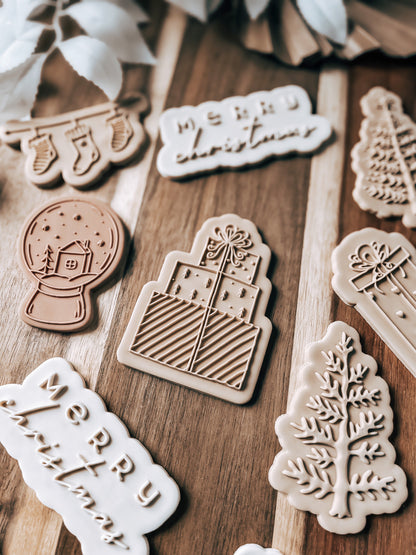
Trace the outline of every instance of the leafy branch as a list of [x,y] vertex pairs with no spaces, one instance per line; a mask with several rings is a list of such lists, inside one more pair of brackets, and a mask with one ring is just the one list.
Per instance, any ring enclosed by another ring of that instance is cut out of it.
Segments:
[[299,456],[294,463],[290,458],[287,463],[290,469],[291,470],[283,470],[283,474],[289,477],[296,479],[297,484],[306,486],[299,491],[304,494],[309,494],[315,492],[315,498],[320,499],[324,498],[329,493],[333,492],[333,488],[328,473],[324,470],[319,471],[314,464],[310,463],[307,468],[303,460]]
[[328,421],[333,424],[338,422],[344,418],[339,408],[335,403],[331,403],[328,399],[322,399],[319,395],[315,395],[310,397],[310,401],[305,405],[308,407],[316,411],[319,415],[320,420]]
[[[116,98],[120,92],[122,84],[122,71],[121,62],[140,64],[153,64],[154,60],[137,26],[147,19],[142,9],[132,0],[18,0],[3,0],[0,9],[0,31],[4,39],[0,42],[0,111],[3,122],[13,118],[20,118],[29,116],[38,91],[42,68],[51,53],[58,49],[66,60],[80,76],[94,83],[111,99]],[[82,35],[65,38],[62,23],[64,16],[69,16],[80,26]],[[44,31],[53,31],[53,41],[40,41]],[[53,9],[52,17],[48,19],[45,10],[46,6]]]
[[370,464],[376,457],[380,457],[386,455],[381,449],[380,443],[376,443],[370,447],[368,442],[363,442],[358,448],[350,450],[350,456],[357,456],[360,460],[362,462],[366,464]]
[[377,500],[377,494],[387,500],[389,499],[389,492],[394,492],[395,488],[391,484],[395,481],[394,477],[387,477],[381,478],[376,475],[374,475],[372,470],[367,470],[360,478],[359,474],[354,474],[351,480],[349,490],[355,497],[361,501],[363,501],[366,495],[372,500]]
[[334,399],[341,402],[342,398],[339,381],[333,379],[329,372],[325,372],[323,375],[317,372],[316,371],[315,376],[322,382],[321,388],[323,391],[322,396],[328,398]]
[[334,459],[330,454],[327,449],[323,447],[321,448],[316,448],[311,448],[311,453],[307,455],[308,458],[315,461],[322,469],[326,468],[332,464]]
[[362,384],[357,387],[350,390],[348,398],[348,403],[356,408],[360,408],[362,406],[368,407],[370,405],[376,405],[381,398],[380,390],[374,389],[370,391],[363,386]]
[[332,446],[334,441],[333,432],[331,426],[327,425],[322,428],[315,418],[311,416],[308,420],[306,417],[301,417],[301,424],[291,423],[291,426],[301,432],[293,435],[307,445],[312,444],[319,444],[328,446]]
[[369,436],[377,435],[377,431],[383,428],[382,422],[384,418],[384,414],[375,415],[373,411],[368,411],[367,415],[362,411],[359,416],[359,421],[356,425],[352,422],[349,422],[349,438],[351,443]]

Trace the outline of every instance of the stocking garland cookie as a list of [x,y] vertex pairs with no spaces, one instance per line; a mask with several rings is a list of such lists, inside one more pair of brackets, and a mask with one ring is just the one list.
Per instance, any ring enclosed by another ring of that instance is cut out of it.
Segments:
[[271,322],[264,316],[272,285],[266,277],[271,252],[263,242],[256,228],[250,221],[230,214],[207,220],[197,235],[190,253],[172,252],[167,256],[158,280],[144,285],[117,354],[119,361],[134,368],[236,403],[247,403],[253,394],[271,331]]
[[114,274],[122,260],[125,246],[125,234],[123,224],[111,208],[100,202],[69,198],[62,198],[44,206],[29,217],[23,229],[20,239],[20,257],[24,268],[35,283],[35,290],[30,292],[22,307],[21,316],[26,323],[39,328],[69,332],[84,329],[94,317],[91,300],[91,292]]
[[393,429],[393,418],[388,387],[384,380],[376,375],[377,365],[374,359],[362,352],[359,335],[353,328],[342,322],[336,322],[330,325],[324,339],[310,345],[307,351],[307,363],[302,372],[303,388],[297,391],[287,413],[276,420],[276,430],[282,450],[276,457],[269,472],[269,481],[274,488],[288,495],[289,502],[298,509],[309,511],[317,515],[319,524],[327,530],[339,534],[358,533],[365,527],[367,514],[393,513],[398,510],[407,498],[406,478],[402,469],[394,463],[396,456],[394,448],[388,439]]
[[332,263],[334,274],[332,281],[333,289],[344,302],[355,307],[414,376],[416,376],[416,251],[412,244],[400,233],[388,233],[372,228],[366,228],[348,235],[333,252]]
[[11,384],[0,387],[0,440],[10,455],[18,461],[25,481],[36,493],[41,502],[58,512],[63,517],[66,527],[81,541],[83,555],[146,555],[150,552],[144,535],[161,526],[176,510],[180,496],[178,486],[161,466],[154,464],[148,452],[140,442],[132,437],[117,416],[107,411],[101,398],[85,387],[82,377],[62,358],[53,358],[43,363],[26,378],[22,385]]
[[50,187],[55,185],[61,178],[72,186],[85,189],[95,183],[112,164],[123,164],[128,162],[137,154],[144,143],[146,135],[140,120],[140,114],[147,109],[147,102],[143,96],[137,101],[128,105],[110,102],[47,118],[36,118],[23,122],[9,122],[1,128],[0,137],[7,143],[13,145],[21,144],[21,149],[26,155],[25,173],[29,181],[41,187]]
[[321,146],[331,135],[331,124],[323,117],[312,114],[311,102],[305,90],[300,87],[291,85],[277,88],[271,91],[260,91],[244,97],[230,97],[219,102],[209,101],[196,106],[187,106],[165,110],[160,119],[160,131],[164,145],[160,151],[157,160],[157,167],[162,176],[180,178],[220,168],[233,168],[256,164],[269,157],[284,155],[294,152],[309,153]]
[[360,141],[352,150],[353,169],[357,175],[353,196],[361,208],[375,214],[381,218],[401,215],[404,226],[416,228],[416,124],[403,111],[401,99],[395,94],[381,87],[374,87],[361,100],[362,111],[365,117],[360,128]]

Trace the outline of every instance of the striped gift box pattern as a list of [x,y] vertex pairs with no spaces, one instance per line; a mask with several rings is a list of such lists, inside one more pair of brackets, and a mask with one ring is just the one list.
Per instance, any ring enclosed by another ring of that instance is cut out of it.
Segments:
[[208,308],[166,293],[154,292],[147,306],[130,350],[135,353],[178,370],[190,372],[203,378],[216,381],[237,389],[242,389],[260,329],[238,317],[221,312],[214,308]]

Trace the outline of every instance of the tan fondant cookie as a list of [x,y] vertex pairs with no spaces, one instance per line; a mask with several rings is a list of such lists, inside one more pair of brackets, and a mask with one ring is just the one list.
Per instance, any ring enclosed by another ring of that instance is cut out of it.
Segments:
[[[86,388],[81,376],[63,358],[52,358],[42,364],[27,376],[22,385],[10,384],[0,387],[0,440],[10,455],[18,461],[25,481],[36,493],[41,502],[58,512],[63,517],[66,527],[81,541],[83,555],[148,555],[149,547],[145,535],[161,526],[176,510],[180,497],[179,487],[161,466],[154,464],[148,452],[140,442],[130,436],[127,429],[114,413],[107,412],[101,397]],[[20,551],[19,555],[29,554]]]
[[140,120],[140,115],[147,107],[147,102],[143,96],[139,101],[126,105],[110,102],[55,116],[43,118],[36,118],[23,122],[11,121],[1,128],[1,138],[7,143],[13,145],[21,144],[21,150],[26,156],[25,172],[29,181],[41,187],[52,187],[61,179],[74,187],[86,188],[95,183],[112,164],[124,164],[131,160],[138,152],[145,140],[146,135]]
[[24,321],[33,326],[50,330],[70,332],[79,330],[87,326],[93,318],[91,293],[114,273],[122,260],[125,244],[125,234],[122,222],[110,207],[101,202],[69,198],[63,198],[45,205],[30,216],[24,225],[19,242],[19,252],[23,266],[35,284],[35,290],[30,292],[22,307],[21,316]]
[[396,456],[394,448],[388,439],[393,430],[393,416],[387,383],[377,375],[377,364],[373,358],[361,351],[360,338],[356,330],[342,322],[336,322],[330,325],[324,339],[309,346],[306,357],[307,363],[302,372],[302,388],[297,391],[287,413],[276,420],[276,430],[282,450],[276,457],[269,472],[270,483],[276,489],[288,495],[289,502],[298,509],[310,511],[318,516],[318,523],[328,531],[340,534],[358,533],[365,527],[367,514],[393,513],[398,510],[407,498],[406,478],[402,469],[394,464]]
[[412,244],[400,233],[387,233],[371,227],[349,234],[333,252],[332,261],[334,275],[332,281],[333,289],[344,302],[355,307],[414,376],[416,375],[416,251]]
[[191,252],[172,252],[167,256],[158,280],[145,285],[140,295],[118,351],[119,361],[134,368],[236,403],[245,403],[252,397],[271,331],[271,322],[264,316],[272,285],[266,277],[271,252],[263,242],[255,226],[249,221],[231,214],[207,220],[196,236]]
[[157,166],[161,175],[174,178],[180,178],[213,170],[217,168],[235,168],[256,164],[272,156],[280,156],[292,153],[309,153],[321,146],[331,136],[331,125],[326,118],[312,113],[312,106],[307,92],[299,86],[290,85],[276,88],[271,91],[259,91],[244,97],[230,97],[219,102],[213,101],[205,102],[197,106],[185,106],[164,111],[160,119],[160,132],[164,144],[158,155]]
[[352,166],[357,175],[353,196],[360,207],[381,217],[401,216],[406,227],[416,227],[416,124],[403,111],[401,99],[395,94],[381,87],[374,87],[361,99],[361,105],[364,116],[360,131],[360,141],[352,150]]

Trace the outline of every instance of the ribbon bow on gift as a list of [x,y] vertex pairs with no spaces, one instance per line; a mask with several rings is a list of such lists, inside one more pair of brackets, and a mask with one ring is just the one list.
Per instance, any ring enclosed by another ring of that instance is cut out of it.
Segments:
[[390,272],[389,271],[395,267],[394,263],[387,260],[391,254],[390,248],[387,245],[374,241],[370,244],[365,244],[358,246],[354,254],[349,255],[350,265],[349,265],[351,269],[357,272],[365,272],[372,270],[373,278],[375,282]]
[[207,249],[207,258],[214,259],[226,252],[232,265],[238,268],[247,255],[246,249],[250,248],[252,246],[252,242],[249,238],[250,236],[248,232],[239,229],[232,225],[228,225],[223,229],[216,227],[214,231],[214,238],[211,237]]

